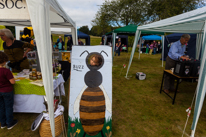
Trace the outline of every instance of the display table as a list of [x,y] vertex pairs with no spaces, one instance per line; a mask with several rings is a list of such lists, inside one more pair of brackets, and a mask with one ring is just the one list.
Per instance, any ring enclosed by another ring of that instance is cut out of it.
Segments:
[[[37,86],[30,83],[32,81],[25,79],[21,79],[23,80],[17,81],[14,85],[14,102],[13,111],[16,112],[36,113],[41,113],[44,109],[45,111],[45,105],[43,104],[44,100],[43,95],[44,97],[45,93],[44,87]],[[56,96],[63,95],[65,96],[64,82],[65,82],[61,74],[59,74],[56,79],[53,80],[54,92]]]
[[[179,80],[182,79],[198,79],[198,77],[181,77],[177,75],[173,74],[174,73],[170,70],[164,70],[162,80],[160,91],[160,95],[162,91],[167,95],[173,100],[172,104],[174,104],[176,96],[179,83]],[[164,79],[164,75],[167,74],[173,77],[177,80],[177,82],[175,90],[174,97],[171,97],[170,95],[165,92],[164,91],[162,88]]]

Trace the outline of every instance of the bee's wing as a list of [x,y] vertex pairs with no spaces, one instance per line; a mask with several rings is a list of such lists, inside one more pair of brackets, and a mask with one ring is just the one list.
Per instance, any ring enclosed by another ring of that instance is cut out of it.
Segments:
[[86,85],[85,85],[77,97],[74,103],[74,115],[79,111],[80,101],[82,95],[84,91],[87,87]]
[[102,90],[104,94],[106,103],[106,110],[110,111],[109,112],[109,113],[113,113],[112,112],[111,102],[103,86],[102,85],[101,83],[100,87]]

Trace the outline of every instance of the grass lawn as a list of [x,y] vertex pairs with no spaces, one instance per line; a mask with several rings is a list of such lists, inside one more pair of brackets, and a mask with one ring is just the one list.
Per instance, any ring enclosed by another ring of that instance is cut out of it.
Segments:
[[[130,53],[122,52],[120,56],[115,56],[113,64],[113,105],[112,128],[113,137],[180,137],[182,133],[187,117],[187,113],[185,111],[191,104],[194,94],[197,83],[183,81],[179,86],[180,93],[178,93],[176,97],[175,103],[176,104],[172,105],[172,100],[167,96],[164,93],[160,94],[159,91],[160,89],[163,71],[164,68],[161,65],[160,54],[152,55],[141,54],[141,60],[138,59],[139,54],[136,51],[129,73],[130,79],[128,80],[124,77],[126,73],[126,68],[123,68],[123,64],[129,65],[128,64]],[[34,132],[31,131],[31,125],[34,120],[39,114],[18,113],[14,113],[14,118],[19,120],[19,123],[11,130],[4,129],[0,129],[0,137],[39,137],[38,129]],[[195,137],[202,137],[206,136],[206,131],[205,127],[206,119],[206,107],[204,103],[199,120],[197,126]],[[65,88],[67,95],[63,99],[62,103],[65,108],[64,117],[67,125],[68,111],[68,101],[69,79],[65,84]],[[135,78],[136,72],[143,72],[147,75],[145,80],[140,81]],[[191,130],[190,129],[192,124],[194,107],[192,109],[192,113],[189,119],[186,131],[187,134],[190,134]],[[174,93],[169,93],[172,95]],[[183,137],[187,137],[186,135]]]

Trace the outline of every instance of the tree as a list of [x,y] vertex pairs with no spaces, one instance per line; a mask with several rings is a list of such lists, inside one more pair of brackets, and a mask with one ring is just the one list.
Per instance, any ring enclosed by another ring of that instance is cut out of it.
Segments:
[[100,6],[100,9],[95,16],[96,16],[94,20],[92,20],[92,26],[95,26],[96,34],[99,36],[103,35],[107,32],[111,31],[112,29],[110,23],[110,16],[111,15],[107,14],[107,11],[109,7],[107,2],[104,2],[106,3],[102,3],[104,4]]
[[149,21],[153,21],[163,19],[170,17],[186,12],[196,9],[199,7],[205,6],[204,1],[198,0],[151,0],[150,4],[150,8],[148,8],[148,16]]
[[131,24],[138,24],[142,23],[146,20],[145,15],[146,15],[145,8],[146,8],[148,4],[147,0],[113,0],[111,1],[104,1],[106,2],[101,5],[100,9],[97,13],[95,19],[94,18],[93,23],[95,22],[96,24],[94,25],[97,25],[101,23],[104,23],[109,26],[119,26],[117,27],[125,26]]
[[90,33],[88,26],[83,26],[79,28],[79,32],[80,31],[84,33],[89,35],[89,31]]

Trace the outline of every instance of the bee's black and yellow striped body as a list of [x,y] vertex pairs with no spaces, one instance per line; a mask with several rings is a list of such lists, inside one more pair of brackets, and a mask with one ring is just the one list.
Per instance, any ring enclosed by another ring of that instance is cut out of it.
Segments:
[[91,136],[93,136],[99,133],[102,129],[104,125],[105,117],[105,99],[103,91],[98,87],[90,88],[89,86],[83,93],[80,102],[80,120],[85,133]]

